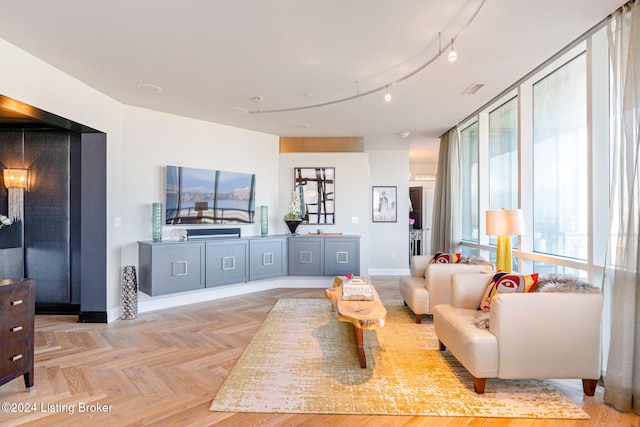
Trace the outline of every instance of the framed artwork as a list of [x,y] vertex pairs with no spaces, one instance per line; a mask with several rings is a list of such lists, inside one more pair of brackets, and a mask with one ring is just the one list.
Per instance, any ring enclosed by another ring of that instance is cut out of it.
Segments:
[[300,194],[300,214],[303,224],[335,224],[335,168],[321,167],[296,167],[294,170],[294,185],[298,190]]
[[372,186],[372,222],[397,222],[397,186]]

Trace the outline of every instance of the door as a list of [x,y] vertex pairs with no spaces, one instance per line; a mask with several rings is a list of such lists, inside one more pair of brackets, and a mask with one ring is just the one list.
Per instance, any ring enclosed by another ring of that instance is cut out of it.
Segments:
[[433,211],[433,204],[435,189],[432,185],[429,187],[425,187],[423,192],[424,194],[424,221],[425,226],[424,230],[423,245],[424,254],[428,255],[433,253],[431,246],[432,225]]

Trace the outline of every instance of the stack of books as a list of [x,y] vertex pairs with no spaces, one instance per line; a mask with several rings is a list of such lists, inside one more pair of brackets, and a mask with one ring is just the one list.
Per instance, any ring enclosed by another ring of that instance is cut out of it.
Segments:
[[360,279],[353,279],[347,281],[343,283],[342,288],[342,299],[346,301],[370,301],[374,299],[372,289],[370,285]]

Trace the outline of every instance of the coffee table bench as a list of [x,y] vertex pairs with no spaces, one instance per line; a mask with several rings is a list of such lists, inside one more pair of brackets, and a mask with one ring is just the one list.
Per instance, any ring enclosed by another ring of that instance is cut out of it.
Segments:
[[342,299],[342,284],[348,280],[345,276],[337,276],[334,280],[332,288],[326,290],[326,297],[332,301],[332,308],[336,313],[338,320],[353,324],[354,328],[358,352],[359,360],[361,368],[366,368],[366,356],[364,350],[364,330],[372,330],[380,328],[384,326],[387,312],[379,297],[376,290],[370,283],[373,296],[373,300],[369,301],[346,301]]

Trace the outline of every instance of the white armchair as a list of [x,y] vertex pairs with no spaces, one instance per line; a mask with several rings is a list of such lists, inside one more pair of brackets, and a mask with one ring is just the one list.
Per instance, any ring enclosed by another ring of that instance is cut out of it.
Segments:
[[401,278],[399,283],[400,293],[405,303],[415,314],[417,323],[421,323],[423,314],[433,315],[433,309],[437,304],[451,303],[451,275],[455,273],[476,273],[493,271],[493,267],[490,263],[482,264],[466,264],[462,263],[444,264],[431,264],[434,255],[423,255],[411,257],[411,276],[405,276]]
[[532,378],[553,379],[582,379],[584,393],[590,397],[594,394],[601,368],[601,336],[602,296],[598,294],[548,292],[497,294],[492,298],[488,329],[478,328],[475,324],[477,310],[485,290],[492,278],[493,274],[454,274],[452,280],[452,303],[439,305],[434,309],[434,327],[442,350],[448,349],[471,374],[474,380],[474,390],[483,394],[487,378],[520,379]]

